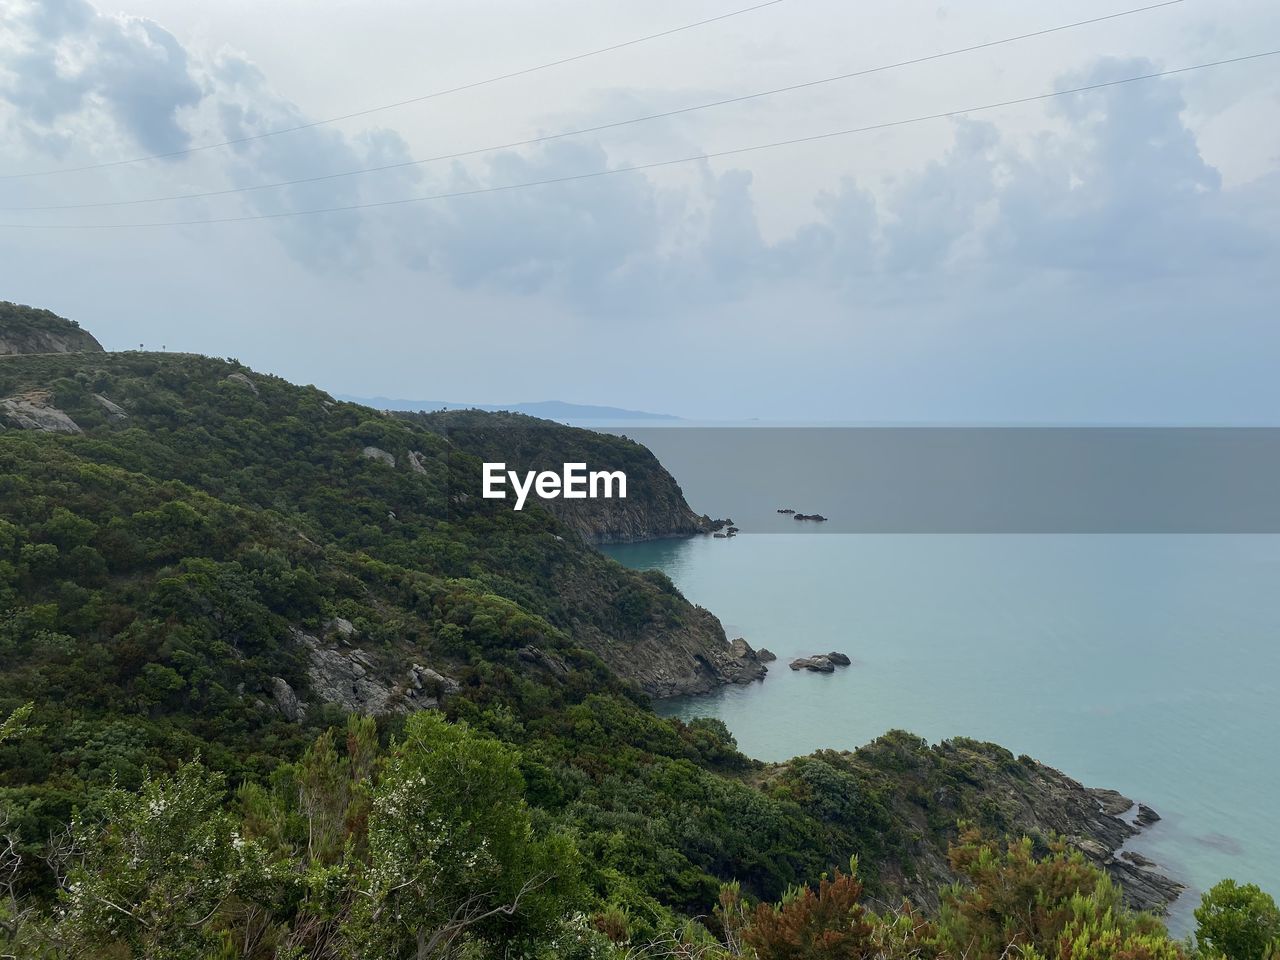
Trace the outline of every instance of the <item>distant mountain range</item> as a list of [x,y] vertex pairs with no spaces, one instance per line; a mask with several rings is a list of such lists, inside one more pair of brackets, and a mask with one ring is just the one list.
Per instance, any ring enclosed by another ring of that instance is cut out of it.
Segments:
[[484,404],[470,404],[433,400],[412,400],[381,397],[369,398],[335,394],[336,399],[388,410],[433,412],[443,410],[461,410],[474,409],[490,412],[507,411],[521,413],[550,420],[568,422],[636,420],[679,420],[677,416],[624,409],[609,406],[578,404],[560,401],[544,401],[502,405]]

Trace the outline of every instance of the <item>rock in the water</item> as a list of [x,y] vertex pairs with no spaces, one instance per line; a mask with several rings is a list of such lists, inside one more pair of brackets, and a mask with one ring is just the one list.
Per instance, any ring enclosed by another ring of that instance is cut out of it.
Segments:
[[829,673],[834,672],[835,666],[827,656],[820,655],[816,656],[794,659],[789,665],[792,670],[804,669],[812,672]]
[[272,695],[277,708],[285,719],[295,723],[304,718],[306,713],[306,705],[302,703],[288,682],[280,677],[273,677],[271,681],[272,685]]
[[766,648],[761,648],[756,651],[757,658],[762,662],[772,662],[777,660],[777,655]]
[[259,396],[259,389],[252,379],[240,372],[235,372],[227,376],[225,380],[245,387],[251,391],[255,396]]
[[78,434],[84,431],[64,412],[51,405],[49,393],[39,391],[33,391],[28,393],[7,398],[0,400],[0,417],[10,425],[19,429],[46,432],[56,432]]
[[827,659],[832,663],[838,666],[847,666],[851,664],[851,659],[846,655],[840,652],[832,651],[826,655]]
[[396,458],[389,452],[373,446],[366,446],[362,451],[362,456],[369,459],[373,459],[386,464],[394,468],[396,464]]
[[799,521],[808,521],[825,522],[828,518],[820,514],[809,514],[795,513],[792,519]]
[[1157,812],[1144,804],[1139,804],[1137,813],[1134,821],[1141,826],[1146,827],[1158,822],[1162,819]]
[[768,670],[760,660],[755,650],[742,638],[735,638],[729,644],[729,656],[722,661],[722,668],[725,679],[729,682],[737,684],[746,684],[758,680],[762,680]]
[[92,394],[94,400],[104,409],[107,414],[109,421],[116,422],[128,419],[128,415],[126,411],[118,405],[101,394]]
[[1110,817],[1119,817],[1128,812],[1134,805],[1132,800],[1115,790],[1099,788],[1092,788],[1087,791],[1098,800],[1103,813]]

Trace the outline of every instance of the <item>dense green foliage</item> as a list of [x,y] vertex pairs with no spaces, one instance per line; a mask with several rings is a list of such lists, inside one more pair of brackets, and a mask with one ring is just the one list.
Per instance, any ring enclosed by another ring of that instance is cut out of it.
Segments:
[[[579,835],[529,805],[520,751],[462,723],[419,712],[389,748],[380,750],[372,721],[352,718],[340,749],[332,730],[322,734],[297,763],[281,765],[265,785],[247,784],[226,800],[222,777],[190,762],[169,776],[147,776],[136,793],[111,786],[48,852],[58,876],[56,903],[45,909],[7,884],[0,906],[0,947],[13,956],[55,958],[345,958],[701,958],[705,960],[997,960],[1012,956],[1040,960],[1183,960],[1192,956],[1246,960],[1276,956],[1277,942],[1265,940],[1276,906],[1253,890],[1224,885],[1207,895],[1201,913],[1200,948],[1171,940],[1155,917],[1130,912],[1107,876],[1059,843],[1038,857],[1028,839],[1000,845],[969,828],[953,846],[949,858],[962,881],[943,891],[941,911],[930,920],[905,901],[895,908],[867,905],[857,865],[784,890],[777,902],[753,900],[736,882],[721,885],[713,912],[696,921],[665,915],[655,929],[639,923],[626,907],[602,904],[583,880],[590,866]],[[0,859],[0,882],[12,875],[12,860]]]
[[[1060,853],[1045,867],[1021,847],[964,859],[982,844],[966,839],[954,867],[993,897],[1011,872],[1045,899],[1044,916],[1026,930],[1003,922],[1011,899],[983,914],[968,894],[947,893],[937,929],[907,911],[868,916],[847,930],[837,905],[854,881],[820,879],[857,854],[867,892],[885,901],[944,852],[961,816],[1000,836],[1017,828],[990,790],[998,778],[1016,794],[1032,767],[997,747],[960,740],[934,747],[896,732],[854,753],[824,753],[769,769],[741,755],[722,723],[662,720],[604,659],[645,633],[677,628],[695,613],[664,576],[633,574],[600,556],[546,511],[517,512],[464,494],[477,476],[477,452],[420,420],[393,418],[214,359],[175,355],[89,354],[0,359],[0,396],[39,389],[85,431],[79,435],[0,431],[0,835],[0,956],[192,958],[482,956],[772,956],[977,955],[1006,939],[1047,956],[1095,957],[1113,940],[1135,958],[1177,955],[1149,920],[1131,920],[1093,871]],[[460,682],[437,712],[353,718],[316,700],[298,630],[321,636],[340,618],[378,676],[401,677],[406,663],[424,663]],[[301,720],[289,720],[272,692],[278,679],[312,703]],[[845,953],[805,953],[814,928],[835,925]],[[369,446],[392,455],[398,467],[362,453]],[[123,420],[97,398],[103,395],[128,412]],[[1204,942],[1225,952],[1223,933]]]

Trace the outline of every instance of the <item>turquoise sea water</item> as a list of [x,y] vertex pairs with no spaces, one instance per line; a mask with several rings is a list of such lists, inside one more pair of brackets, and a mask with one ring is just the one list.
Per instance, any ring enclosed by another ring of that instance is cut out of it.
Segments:
[[[935,740],[961,735],[994,741],[1058,767],[1088,785],[1111,787],[1150,805],[1164,817],[1136,846],[1194,889],[1176,906],[1171,927],[1184,932],[1200,891],[1225,876],[1255,882],[1280,897],[1280,536],[1152,535],[825,535],[745,533],[730,540],[699,538],[609,548],[610,555],[633,568],[662,568],[691,600],[716,612],[730,633],[779,655],[765,682],[659,705],[669,715],[720,717],[748,755],[776,761],[822,747],[853,748],[894,727]],[[854,665],[826,676],[788,670],[789,658],[832,650],[848,653]]]

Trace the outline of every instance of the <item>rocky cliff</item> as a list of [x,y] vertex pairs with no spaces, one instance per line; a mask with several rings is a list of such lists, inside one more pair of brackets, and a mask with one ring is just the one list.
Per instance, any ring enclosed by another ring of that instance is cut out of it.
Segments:
[[[905,896],[926,909],[937,909],[939,887],[957,881],[947,859],[948,844],[958,836],[958,822],[968,822],[992,836],[1030,837],[1042,853],[1059,837],[1113,877],[1131,907],[1163,913],[1185,888],[1140,854],[1129,850],[1127,845],[1160,818],[1154,812],[1111,790],[1088,788],[1059,771],[1025,756],[1017,757],[998,745],[959,738],[932,746],[918,737],[896,730],[855,751],[824,751],[768,768],[762,776],[762,787],[801,797],[805,806],[828,826],[830,844],[838,862],[850,853],[872,853],[880,895]],[[873,847],[882,837],[912,837],[913,841]]]
[[[124,463],[153,482],[183,484],[254,511],[283,509],[314,543],[346,536],[343,548],[390,556],[418,572],[465,584],[485,601],[456,614],[483,636],[497,623],[528,617],[528,636],[502,653],[521,672],[551,661],[530,659],[526,647],[554,655],[580,649],[594,655],[615,675],[654,697],[694,693],[761,678],[765,669],[745,645],[733,646],[715,616],[689,603],[663,575],[629,572],[585,544],[579,534],[621,529],[653,535],[687,532],[697,524],[669,474],[638,444],[556,425],[553,431],[506,431],[502,415],[477,414],[478,445],[499,459],[534,459],[528,446],[508,454],[503,445],[536,436],[540,458],[596,461],[597,448],[626,454],[620,462],[648,493],[632,504],[636,525],[611,524],[606,517],[621,501],[600,501],[602,513],[590,528],[536,508],[516,513],[509,506],[466,494],[480,475],[479,460],[457,443],[411,419],[395,418],[217,360],[188,354],[96,353],[14,356],[0,362],[0,434],[85,442],[69,448],[88,461]],[[274,644],[299,653],[313,668],[283,679],[301,702],[323,702],[371,713],[412,709],[419,697],[410,668],[415,662],[446,674],[465,658],[436,636],[418,648],[379,649],[365,640],[294,644],[281,629]],[[403,599],[375,598],[367,601],[389,617]],[[266,693],[289,705],[289,693],[268,677]],[[449,642],[460,649],[479,650],[479,641]]]
[[95,338],[73,321],[60,317],[49,311],[0,300],[0,356],[61,353],[102,352],[103,348]]

